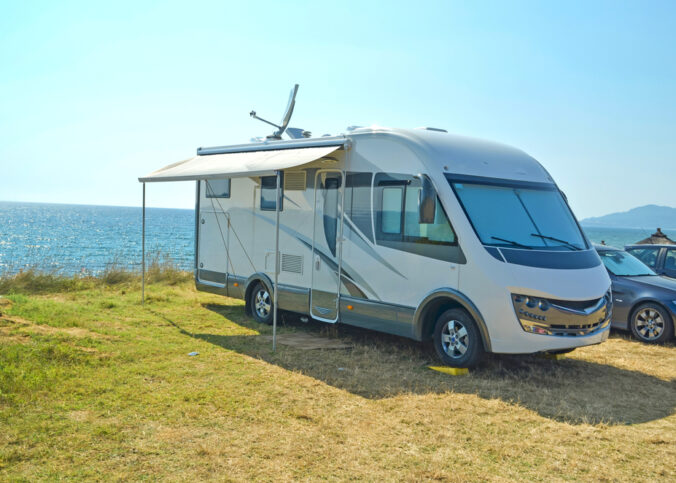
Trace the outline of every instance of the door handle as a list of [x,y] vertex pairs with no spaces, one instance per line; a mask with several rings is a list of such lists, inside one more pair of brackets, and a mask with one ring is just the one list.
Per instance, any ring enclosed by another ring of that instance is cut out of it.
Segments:
[[320,269],[321,265],[321,257],[318,255],[316,255],[315,258],[315,269],[318,270]]

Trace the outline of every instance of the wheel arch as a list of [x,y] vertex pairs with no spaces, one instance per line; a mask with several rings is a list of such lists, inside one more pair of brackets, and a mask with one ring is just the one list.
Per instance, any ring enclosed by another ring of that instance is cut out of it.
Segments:
[[261,283],[267,288],[268,292],[272,295],[273,291],[273,284],[270,278],[267,274],[261,272],[257,272],[252,275],[246,280],[245,285],[244,297],[245,305],[245,313],[252,316],[252,310],[250,300],[251,293],[257,283]]
[[486,352],[491,352],[491,345],[489,333],[484,319],[477,307],[469,298],[457,290],[450,288],[442,288],[434,291],[427,295],[418,306],[415,312],[413,320],[413,335],[416,340],[426,340],[431,339],[437,318],[445,311],[452,308],[461,308],[467,311],[476,322],[480,332],[484,348]]

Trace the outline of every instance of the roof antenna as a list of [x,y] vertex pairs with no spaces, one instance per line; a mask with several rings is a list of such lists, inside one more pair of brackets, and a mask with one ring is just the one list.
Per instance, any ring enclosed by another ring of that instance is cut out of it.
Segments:
[[[298,84],[295,84],[293,89],[291,90],[287,107],[280,126],[264,119],[256,115],[256,112],[252,110],[250,114],[251,117],[273,126],[278,129],[270,135],[266,136],[267,139],[281,140],[281,137],[287,129],[291,117],[295,106],[295,99],[299,86]],[[306,137],[310,137],[311,133],[297,128],[289,128],[289,136],[293,138]]]

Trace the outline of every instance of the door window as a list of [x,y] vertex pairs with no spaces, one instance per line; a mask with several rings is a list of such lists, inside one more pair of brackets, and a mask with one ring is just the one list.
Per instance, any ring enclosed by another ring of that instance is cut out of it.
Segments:
[[664,272],[671,277],[676,277],[676,248],[670,248],[667,252],[665,259],[664,268]]

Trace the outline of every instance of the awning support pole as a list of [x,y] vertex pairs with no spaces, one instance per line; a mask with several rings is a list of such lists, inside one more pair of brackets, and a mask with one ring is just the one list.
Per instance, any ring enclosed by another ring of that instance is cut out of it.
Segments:
[[279,265],[279,233],[280,217],[281,195],[281,169],[276,172],[277,181],[276,188],[276,221],[275,244],[275,265],[274,280],[273,303],[273,352],[276,352],[276,334],[278,311],[278,287]]
[[144,305],[145,299],[145,237],[146,215],[146,184],[144,181],[142,188],[142,305]]

